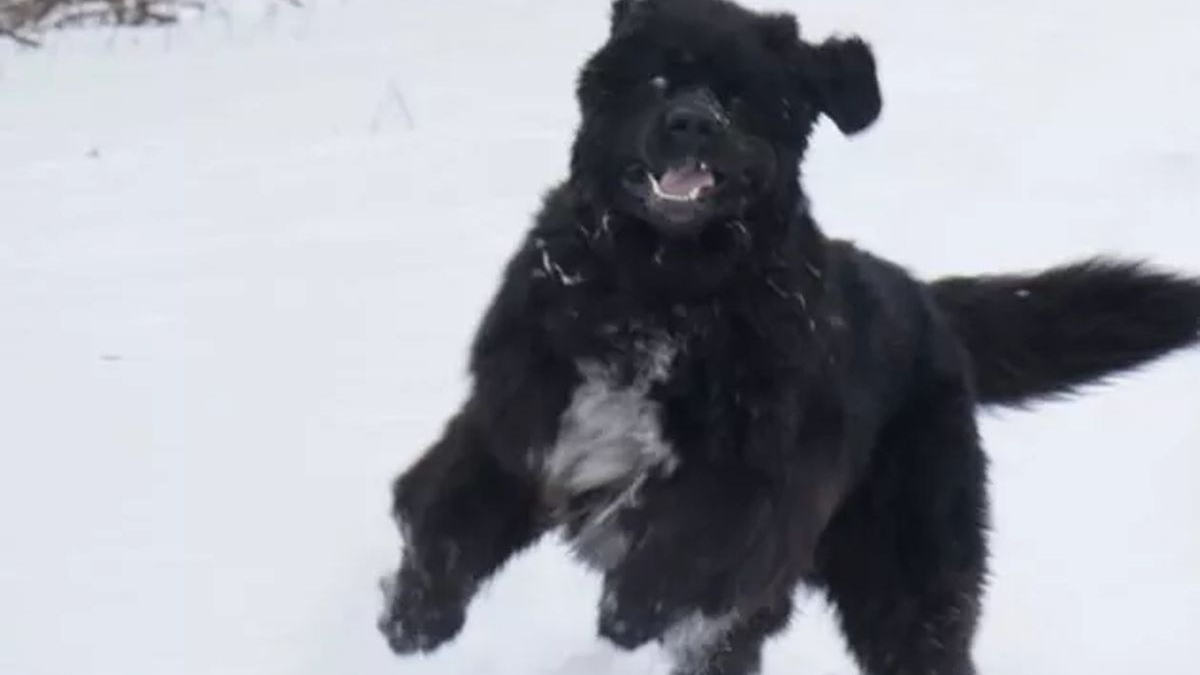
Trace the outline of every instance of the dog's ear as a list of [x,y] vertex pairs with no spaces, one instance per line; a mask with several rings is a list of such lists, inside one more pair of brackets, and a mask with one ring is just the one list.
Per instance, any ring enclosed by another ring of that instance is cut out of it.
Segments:
[[795,17],[787,13],[760,15],[759,29],[766,46],[782,56],[795,71],[795,76],[803,82],[809,96],[819,111],[827,116],[847,135],[859,132],[870,126],[878,117],[882,108],[882,98],[877,78],[875,61],[870,47],[861,39],[854,37],[846,39],[834,38],[815,46],[801,40],[799,27]]
[[635,17],[643,14],[653,8],[654,0],[614,0],[611,11],[611,34],[615,35],[624,30],[627,24]]
[[882,97],[876,73],[876,63],[870,47],[860,38],[853,37],[845,39],[832,38],[818,45],[809,46],[810,64],[807,70],[819,110],[830,118],[844,134],[850,135],[866,129],[879,117],[882,107]]

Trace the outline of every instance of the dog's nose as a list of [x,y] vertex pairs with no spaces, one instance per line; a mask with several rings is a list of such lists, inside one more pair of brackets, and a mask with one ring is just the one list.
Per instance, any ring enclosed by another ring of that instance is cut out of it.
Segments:
[[673,106],[665,112],[663,121],[665,133],[672,142],[682,148],[693,150],[702,146],[714,136],[721,127],[721,121],[712,109],[697,101],[686,101]]

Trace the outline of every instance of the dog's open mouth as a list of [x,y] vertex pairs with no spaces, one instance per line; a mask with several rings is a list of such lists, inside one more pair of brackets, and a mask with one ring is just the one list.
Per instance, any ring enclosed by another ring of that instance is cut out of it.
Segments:
[[666,169],[658,176],[648,172],[648,178],[653,196],[664,201],[678,203],[692,203],[700,200],[717,187],[720,176],[705,163],[693,161],[679,166]]
[[651,217],[651,223],[669,230],[668,234],[694,234],[694,230],[689,226],[702,224],[715,207],[715,199],[725,182],[725,176],[706,162],[695,159],[690,159],[658,171],[653,170],[643,165],[632,165],[625,176],[626,188],[640,200]]

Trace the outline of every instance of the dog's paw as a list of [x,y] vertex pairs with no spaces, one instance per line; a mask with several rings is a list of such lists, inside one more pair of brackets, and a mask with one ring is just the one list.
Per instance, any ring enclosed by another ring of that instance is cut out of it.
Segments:
[[631,651],[660,638],[672,623],[675,615],[665,602],[648,594],[639,596],[623,592],[614,584],[606,583],[600,609],[599,628],[600,636],[622,649]]
[[453,639],[460,633],[465,623],[465,603],[459,599],[436,593],[415,574],[403,568],[397,575],[385,577],[379,583],[384,596],[384,610],[377,624],[393,652],[401,656],[431,652]]

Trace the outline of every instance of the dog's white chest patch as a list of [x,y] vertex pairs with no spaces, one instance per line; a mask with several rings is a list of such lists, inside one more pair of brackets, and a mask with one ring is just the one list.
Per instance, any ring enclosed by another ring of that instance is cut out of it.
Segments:
[[693,672],[698,670],[719,650],[738,620],[733,612],[711,618],[697,611],[670,627],[662,639],[662,643],[678,672]]
[[660,405],[650,397],[652,386],[668,379],[676,348],[668,341],[663,340],[642,346],[634,376],[623,381],[612,367],[593,362],[579,363],[582,380],[561,418],[557,440],[546,458],[544,468],[546,484],[550,490],[568,501],[573,497],[590,493],[602,494],[600,501],[590,500],[585,514],[573,514],[582,524],[574,538],[575,547],[584,558],[600,567],[609,568],[624,555],[625,541],[613,522],[620,508],[633,503],[642,484],[652,471],[671,471],[677,461],[672,449],[663,436]]

